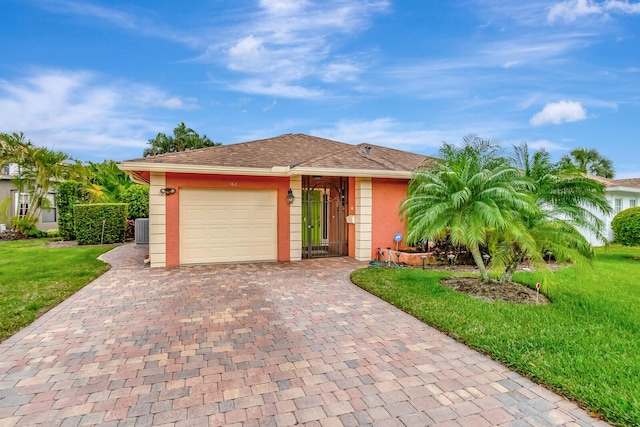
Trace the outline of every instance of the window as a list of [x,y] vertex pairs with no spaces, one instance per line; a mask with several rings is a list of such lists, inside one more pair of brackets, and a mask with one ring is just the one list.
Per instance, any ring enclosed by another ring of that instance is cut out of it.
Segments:
[[9,174],[10,176],[10,167],[9,165],[5,165],[2,169],[2,175],[8,176]]
[[45,196],[49,202],[49,211],[43,207],[42,212],[42,223],[52,223],[57,221],[57,207],[56,207],[54,194],[50,193]]
[[622,211],[622,200],[621,198],[617,198],[615,199],[614,200],[614,211],[616,214]]
[[29,193],[22,193],[14,192],[14,203],[15,209],[14,214],[20,218],[22,218],[27,215],[29,208]]
[[630,199],[629,201],[629,205],[630,209],[631,207],[635,207],[636,205],[636,199]]

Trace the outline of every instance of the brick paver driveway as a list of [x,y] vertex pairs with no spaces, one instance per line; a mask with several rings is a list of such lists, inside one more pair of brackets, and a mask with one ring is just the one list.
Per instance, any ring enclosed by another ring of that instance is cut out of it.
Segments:
[[348,272],[363,265],[349,259],[330,259],[281,264],[203,266],[157,271],[142,267],[143,249],[127,244],[103,256],[114,268],[33,324],[0,345],[0,426],[27,425],[99,425],[103,426],[186,425],[285,426],[299,424],[319,426],[394,425],[420,426],[433,425],[603,425],[569,402],[458,343],[349,283]]

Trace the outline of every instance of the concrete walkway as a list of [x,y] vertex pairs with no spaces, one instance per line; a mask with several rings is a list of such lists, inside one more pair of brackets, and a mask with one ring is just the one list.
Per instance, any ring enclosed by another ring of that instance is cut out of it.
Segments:
[[157,271],[141,266],[145,249],[131,244],[119,247],[103,256],[113,266],[111,270],[32,324],[0,345],[0,426],[28,425],[59,426],[97,425],[104,426],[282,426],[297,425],[320,426],[425,426],[429,425],[470,426],[510,425],[515,426],[604,425],[573,404],[440,333],[348,282],[348,272],[364,265],[347,258],[305,261],[297,263],[202,266]]

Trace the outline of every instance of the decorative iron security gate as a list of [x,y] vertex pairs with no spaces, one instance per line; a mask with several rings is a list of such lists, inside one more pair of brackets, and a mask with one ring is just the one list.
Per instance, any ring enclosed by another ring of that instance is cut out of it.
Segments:
[[348,213],[347,200],[347,180],[342,178],[326,179],[319,177],[305,176],[303,180],[302,234],[303,258],[316,258],[321,257],[344,256],[348,255],[348,229],[346,223],[346,217]]

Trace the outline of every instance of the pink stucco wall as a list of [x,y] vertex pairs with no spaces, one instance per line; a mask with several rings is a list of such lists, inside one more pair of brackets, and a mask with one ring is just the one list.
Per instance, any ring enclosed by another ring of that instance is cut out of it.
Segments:
[[394,238],[395,233],[399,232],[403,235],[403,239],[399,244],[399,248],[406,247],[404,238],[406,235],[406,227],[399,215],[400,204],[407,196],[408,186],[409,180],[403,179],[379,179],[373,178],[372,184],[372,260],[376,255],[376,251],[379,246],[386,251],[386,247],[390,247],[395,251],[396,245]]

